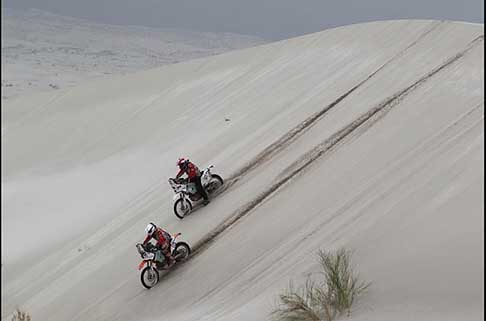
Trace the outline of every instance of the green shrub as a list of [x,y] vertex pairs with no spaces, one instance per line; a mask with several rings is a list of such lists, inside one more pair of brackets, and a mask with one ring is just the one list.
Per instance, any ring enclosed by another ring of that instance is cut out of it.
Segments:
[[326,298],[327,301],[337,312],[342,313],[346,311],[350,314],[350,309],[354,301],[362,294],[366,291],[370,284],[359,280],[358,276],[353,270],[350,259],[351,253],[350,251],[344,249],[340,249],[335,253],[321,251],[318,252],[319,260],[325,280]]
[[324,279],[322,283],[317,283],[308,276],[305,285],[296,289],[291,282],[285,292],[279,295],[280,304],[272,313],[273,319],[279,321],[331,321],[346,311],[349,316],[351,306],[356,300],[360,296],[368,289],[369,283],[362,282],[354,272],[352,268],[350,260],[351,252],[344,249],[340,249],[334,253],[322,251],[318,252],[319,261],[321,269],[320,274]]

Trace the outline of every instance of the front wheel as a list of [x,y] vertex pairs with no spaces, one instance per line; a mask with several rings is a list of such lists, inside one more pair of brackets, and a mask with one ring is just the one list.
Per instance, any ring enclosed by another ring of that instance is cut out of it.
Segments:
[[190,202],[182,198],[179,198],[174,204],[174,214],[180,219],[182,219],[192,211],[192,206]]
[[151,266],[147,266],[142,270],[141,275],[141,282],[144,287],[148,289],[152,288],[154,286],[158,283],[159,279],[159,274],[157,270],[153,267]]

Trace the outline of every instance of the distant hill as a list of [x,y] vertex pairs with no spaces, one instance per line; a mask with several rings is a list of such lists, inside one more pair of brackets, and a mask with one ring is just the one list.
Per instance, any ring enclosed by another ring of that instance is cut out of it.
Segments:
[[236,49],[250,47],[264,43],[262,39],[256,37],[226,33],[216,33],[196,32],[172,29],[159,29],[136,26],[120,26],[99,24],[76,18],[57,15],[36,9],[24,10],[2,9],[2,84],[2,99],[10,98],[36,91],[53,90],[70,86],[94,77],[112,74],[122,74],[221,53]]

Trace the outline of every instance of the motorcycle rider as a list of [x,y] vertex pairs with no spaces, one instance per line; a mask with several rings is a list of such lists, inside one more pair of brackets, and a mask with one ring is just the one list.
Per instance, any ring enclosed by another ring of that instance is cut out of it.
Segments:
[[188,180],[195,183],[197,191],[201,194],[204,200],[202,204],[206,205],[210,202],[207,194],[201,182],[201,172],[197,166],[185,158],[182,157],[177,160],[177,166],[179,167],[179,171],[176,176],[176,180],[185,173],[188,177]]
[[156,262],[162,262],[160,255],[161,251],[168,261],[168,265],[167,268],[170,268],[175,262],[175,258],[171,254],[170,243],[172,238],[170,234],[161,228],[156,226],[154,223],[149,223],[145,229],[147,235],[143,243],[144,247],[152,238],[157,241],[156,246],[159,249],[156,253]]

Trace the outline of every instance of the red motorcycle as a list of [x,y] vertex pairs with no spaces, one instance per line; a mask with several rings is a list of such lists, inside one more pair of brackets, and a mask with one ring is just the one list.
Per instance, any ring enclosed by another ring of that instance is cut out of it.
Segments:
[[[160,262],[155,260],[157,252],[162,250],[151,243],[144,245],[139,243],[135,245],[142,258],[142,260],[138,267],[141,272],[141,283],[145,288],[150,289],[158,283],[159,279],[159,271],[169,269],[167,259],[161,252],[160,255],[162,259]],[[181,262],[187,259],[191,252],[191,247],[185,242],[177,242],[177,238],[182,234],[178,233],[173,235],[170,243],[171,251],[171,255],[175,258],[176,262],[172,267],[179,262]]]

